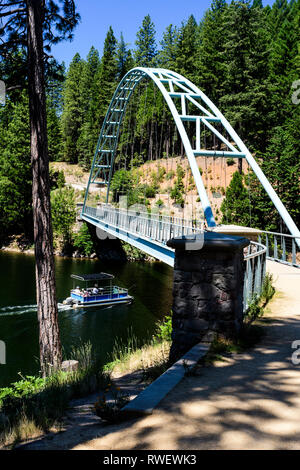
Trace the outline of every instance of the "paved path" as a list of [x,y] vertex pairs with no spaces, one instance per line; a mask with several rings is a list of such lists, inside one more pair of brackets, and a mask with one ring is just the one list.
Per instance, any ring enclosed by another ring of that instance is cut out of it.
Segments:
[[300,270],[268,261],[268,270],[274,274],[275,283],[279,293],[270,305],[271,312],[266,316],[275,320],[265,323],[266,335],[260,344],[246,354],[236,354],[225,362],[219,362],[214,366],[201,369],[200,374],[193,377],[186,377],[161,403],[152,415],[147,417],[117,426],[111,426],[105,431],[99,431],[99,437],[91,440],[81,439],[73,449],[195,449],[300,449],[300,366],[294,366],[291,362],[291,342],[300,338]]

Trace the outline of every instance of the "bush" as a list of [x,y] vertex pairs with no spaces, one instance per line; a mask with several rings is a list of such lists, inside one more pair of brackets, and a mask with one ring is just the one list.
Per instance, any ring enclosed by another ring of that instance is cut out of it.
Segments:
[[74,234],[74,248],[79,251],[86,256],[90,256],[92,254],[93,250],[93,244],[88,228],[87,224],[84,223],[80,228],[78,232]]
[[273,275],[269,273],[268,272],[265,276],[262,288],[261,297],[265,305],[270,301],[273,296],[275,292],[275,289],[273,285]]
[[144,196],[147,198],[154,198],[156,194],[158,188],[154,185],[149,186],[147,184],[142,187],[141,186],[141,191],[144,192]]
[[169,180],[173,179],[175,175],[175,171],[173,170],[169,171],[166,175],[166,179]]
[[174,200],[174,203],[180,205],[182,208],[184,205],[184,197],[183,199],[184,188],[183,179],[185,172],[181,165],[178,165],[177,168],[176,173],[177,177],[173,188],[170,193],[171,198]]
[[122,169],[115,172],[111,181],[111,185],[110,187],[113,193],[113,201],[118,202],[120,196],[123,195],[127,195],[127,194],[132,188],[132,181],[131,172],[124,169]]
[[65,178],[63,170],[60,170],[56,171],[52,169],[50,169],[49,172],[50,182],[50,186],[51,190],[64,187],[65,183]]
[[71,244],[72,234],[72,229],[76,219],[75,193],[73,188],[66,187],[64,188],[60,188],[51,192],[51,203],[52,217],[53,231],[55,235],[62,237],[64,245]]
[[163,321],[157,324],[158,331],[156,335],[157,338],[162,341],[171,341],[172,329],[172,317],[170,316],[166,316]]
[[[23,438],[19,431],[22,426],[27,422],[27,427],[30,425],[44,431],[48,431],[52,425],[62,418],[67,408],[70,399],[86,395],[106,386],[108,382],[108,376],[102,372],[102,368],[92,352],[92,348],[90,343],[86,343],[77,348],[72,349],[70,355],[72,359],[78,360],[79,364],[79,370],[72,372],[67,372],[59,371],[52,375],[46,378],[30,376],[25,376],[19,381],[12,384],[8,387],[0,389],[0,414],[3,414],[4,418],[0,424],[0,441],[5,442],[10,434],[16,436],[16,441]],[[22,434],[26,433],[26,428]]]

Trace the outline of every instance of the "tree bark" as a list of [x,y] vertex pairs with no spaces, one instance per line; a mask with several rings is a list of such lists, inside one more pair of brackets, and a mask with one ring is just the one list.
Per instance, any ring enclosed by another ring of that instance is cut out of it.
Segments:
[[51,215],[49,173],[48,143],[47,138],[46,103],[44,71],[43,29],[44,11],[44,0],[27,0],[27,26],[28,66],[29,98],[31,134],[31,159],[33,179],[32,193],[33,203],[34,234],[36,269],[36,284],[39,332],[40,358],[42,374],[46,375],[60,366],[62,357],[58,320],[58,313],[56,293]]

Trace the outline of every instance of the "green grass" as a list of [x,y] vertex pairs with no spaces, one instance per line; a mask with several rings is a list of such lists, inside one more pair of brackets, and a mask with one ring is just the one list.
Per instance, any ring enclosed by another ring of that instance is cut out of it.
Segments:
[[93,354],[91,344],[87,343],[71,350],[71,358],[79,361],[78,371],[68,372],[59,371],[46,378],[30,376],[22,377],[20,381],[14,383],[9,387],[0,389],[0,443],[8,445],[13,445],[17,442],[32,436],[47,432],[54,426],[59,426],[71,399],[83,396],[105,387],[109,380],[108,374],[104,372]]
[[171,334],[172,330],[171,323],[171,316],[166,316],[164,320],[156,323],[156,334],[151,337],[145,344],[141,345],[131,329],[127,332],[127,339],[125,342],[116,337],[112,354],[112,360],[104,366],[104,371],[116,374],[121,374],[125,372],[132,372],[137,370],[141,371],[143,380],[148,381],[154,380],[168,368],[169,362],[169,352],[171,341]]

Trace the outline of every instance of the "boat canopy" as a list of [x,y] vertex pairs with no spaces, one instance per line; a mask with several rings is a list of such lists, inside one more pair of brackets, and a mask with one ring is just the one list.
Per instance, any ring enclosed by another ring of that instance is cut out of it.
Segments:
[[114,276],[111,274],[101,272],[101,273],[86,274],[78,275],[73,274],[72,273],[71,278],[82,281],[92,281],[105,280],[109,280],[114,279]]

